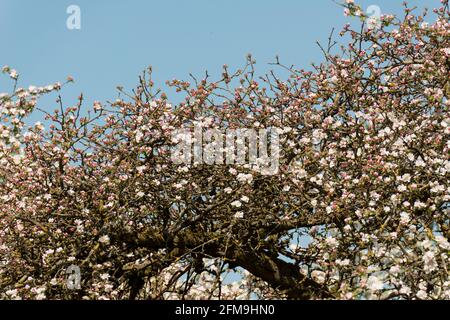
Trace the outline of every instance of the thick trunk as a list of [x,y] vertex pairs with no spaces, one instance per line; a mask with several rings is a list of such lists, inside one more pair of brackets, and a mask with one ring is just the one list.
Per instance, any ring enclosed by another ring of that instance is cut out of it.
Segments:
[[261,279],[267,282],[274,288],[284,291],[289,299],[301,299],[324,298],[332,298],[332,296],[326,289],[316,282],[302,274],[297,266],[277,258],[270,257],[264,253],[247,250],[236,255],[235,263]]
[[297,266],[277,258],[271,257],[263,251],[255,252],[249,248],[233,247],[228,246],[225,253],[219,241],[212,241],[189,231],[180,232],[174,237],[165,236],[154,230],[150,230],[137,236],[130,234],[120,236],[120,240],[132,246],[139,247],[145,247],[154,250],[166,248],[170,251],[177,248],[178,255],[183,255],[193,250],[218,258],[225,258],[234,265],[239,266],[245,269],[255,276],[267,282],[271,287],[281,290],[286,293],[288,298],[293,299],[333,298],[326,288],[302,274]]

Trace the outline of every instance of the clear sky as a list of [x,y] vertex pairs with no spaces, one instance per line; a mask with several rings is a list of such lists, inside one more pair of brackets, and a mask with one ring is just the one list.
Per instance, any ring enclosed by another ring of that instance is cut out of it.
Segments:
[[[258,71],[262,73],[270,69],[268,62],[274,61],[275,55],[279,55],[282,62],[305,68],[312,62],[321,60],[320,50],[314,41],[325,42],[333,26],[340,30],[342,25],[354,19],[343,16],[343,9],[331,0],[246,0],[171,0],[167,1],[117,0],[0,0],[0,65],[9,65],[18,70],[21,75],[20,85],[42,85],[65,80],[70,74],[77,81],[64,90],[65,103],[73,104],[77,95],[82,91],[88,101],[116,99],[116,85],[131,89],[137,82],[137,77],[146,66],[152,65],[157,86],[164,86],[164,82],[173,78],[188,79],[189,72],[200,76],[207,69],[212,76],[219,75],[223,64],[238,67],[244,65],[246,53],[252,53],[257,61]],[[365,9],[372,5],[378,5],[383,13],[401,13],[401,0],[366,0],[357,2]],[[78,5],[81,11],[81,30],[69,30],[66,26],[67,15],[66,10],[69,5]],[[438,4],[438,0],[414,0],[409,3],[432,7]],[[0,83],[0,92],[9,91],[3,79]]]

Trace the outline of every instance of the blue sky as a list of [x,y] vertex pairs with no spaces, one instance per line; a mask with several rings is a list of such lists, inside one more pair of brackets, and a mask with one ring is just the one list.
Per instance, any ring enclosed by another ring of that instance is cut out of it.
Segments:
[[[63,96],[68,105],[75,104],[78,93],[83,92],[88,102],[95,100],[106,101],[117,97],[116,86],[121,85],[128,89],[133,88],[141,71],[151,64],[154,69],[154,78],[157,86],[164,87],[164,82],[173,78],[188,79],[188,74],[201,75],[206,69],[213,76],[220,74],[222,64],[228,64],[231,68],[244,65],[246,53],[252,53],[257,61],[257,69],[261,74],[272,68],[266,63],[274,61],[275,55],[279,55],[282,62],[306,68],[312,61],[321,62],[321,55],[315,40],[325,42],[333,26],[339,29],[353,18],[343,16],[343,9],[331,0],[306,1],[302,0],[230,0],[224,1],[206,0],[170,1],[117,0],[0,0],[0,65],[9,65],[18,70],[21,75],[20,85],[43,85],[59,81],[63,82],[69,74],[77,81],[64,89]],[[401,0],[366,0],[357,2],[365,9],[371,5],[378,5],[383,13],[397,13],[401,11]],[[81,30],[70,30],[65,26],[68,15],[65,11],[69,5],[78,5],[81,10]],[[437,6],[438,0],[417,0],[409,2],[421,6]],[[0,92],[9,91],[2,78]],[[50,104],[44,108],[54,109]]]

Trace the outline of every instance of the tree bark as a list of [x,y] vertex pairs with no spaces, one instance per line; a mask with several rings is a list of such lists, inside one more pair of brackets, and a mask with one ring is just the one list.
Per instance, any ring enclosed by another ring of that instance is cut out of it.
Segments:
[[245,269],[255,276],[265,281],[273,288],[283,291],[289,299],[333,298],[332,294],[323,286],[301,273],[299,268],[295,265],[278,258],[271,257],[263,251],[256,252],[250,248],[243,248],[235,246],[228,246],[225,251],[218,241],[209,241],[203,237],[190,231],[183,231],[174,236],[164,235],[155,230],[149,230],[138,235],[128,234],[122,234],[117,240],[124,242],[134,247],[145,247],[152,250],[167,249],[170,251],[177,250],[179,256],[188,253],[193,250],[199,251],[210,256],[218,258],[225,258],[234,265],[241,267]]

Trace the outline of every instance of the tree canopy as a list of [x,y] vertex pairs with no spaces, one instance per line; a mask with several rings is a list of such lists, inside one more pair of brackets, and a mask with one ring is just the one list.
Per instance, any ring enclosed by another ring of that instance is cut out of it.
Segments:
[[[18,87],[19,74],[8,66],[2,70],[14,81],[14,91],[0,95],[0,299],[233,299],[237,298],[336,299],[450,299],[449,277],[450,121],[450,29],[448,0],[443,0],[441,6],[433,11],[433,22],[425,23],[427,12],[417,14],[405,4],[404,17],[381,15],[379,28],[367,24],[368,18],[352,0],[344,4],[347,14],[360,16],[361,24],[355,31],[347,24],[339,35],[349,41],[339,47],[331,35],[328,45],[323,45],[324,60],[309,71],[284,65],[277,59],[273,66],[288,73],[283,79],[274,72],[257,77],[254,58],[249,56],[244,69],[232,71],[225,65],[220,79],[211,80],[209,76],[189,81],[172,80],[167,84],[184,94],[183,102],[171,104],[168,96],[155,88],[149,67],[143,74],[136,89],[109,103],[96,102],[88,111],[82,111],[83,95],[75,106],[65,106],[59,95],[54,113],[38,108],[37,99],[44,94],[61,94],[64,84],[24,88]],[[276,174],[263,174],[255,164],[235,163],[176,162],[171,155],[179,139],[174,139],[177,130],[196,126],[206,129],[276,128],[279,138],[279,162]],[[79,267],[79,287],[68,288],[68,267]],[[27,126],[27,116],[41,111],[43,121]]]

